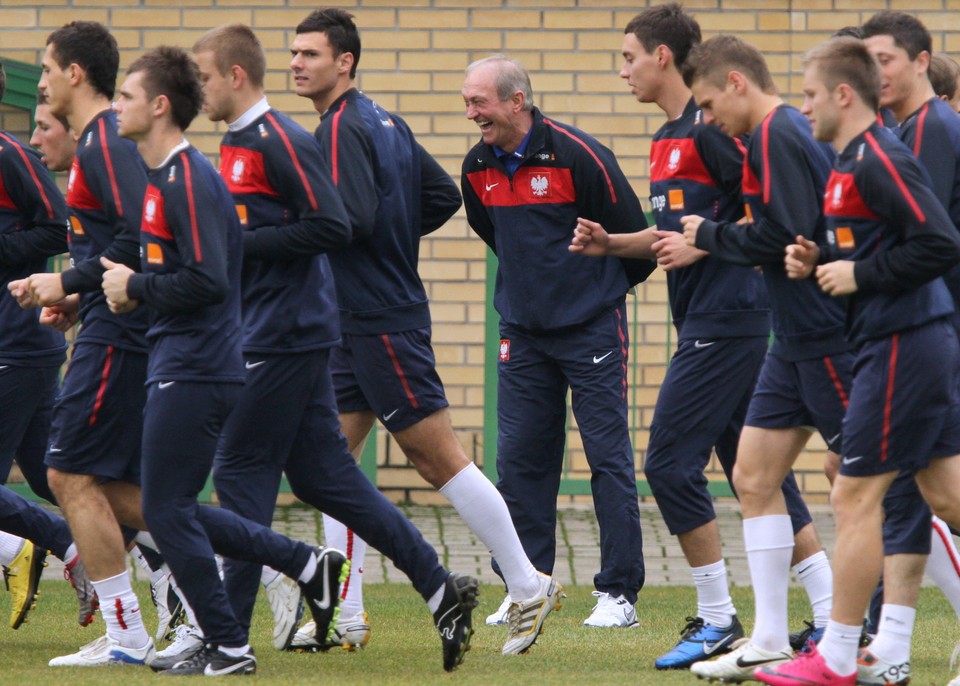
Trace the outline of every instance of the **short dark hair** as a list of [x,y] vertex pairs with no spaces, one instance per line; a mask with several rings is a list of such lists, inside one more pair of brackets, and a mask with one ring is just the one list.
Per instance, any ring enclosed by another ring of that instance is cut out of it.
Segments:
[[266,60],[264,50],[260,41],[250,27],[239,23],[234,23],[212,29],[198,39],[193,46],[192,50],[195,54],[210,51],[214,53],[214,63],[221,76],[225,76],[234,65],[240,66],[246,73],[252,85],[257,88],[263,87],[266,68]]
[[684,12],[682,6],[674,1],[664,4],[650,7],[637,15],[629,22],[624,32],[626,34],[633,33],[647,52],[651,54],[660,45],[664,45],[671,50],[677,70],[681,69],[691,49],[702,41],[701,29],[694,17]]
[[960,74],[960,65],[950,57],[941,53],[934,53],[931,58],[928,74],[933,89],[937,96],[946,97],[947,100],[951,100],[956,96],[958,81]]
[[776,88],[762,54],[755,48],[736,36],[725,34],[721,34],[695,46],[691,51],[682,70],[684,80],[688,87],[696,81],[702,80],[719,88],[724,88],[730,71],[738,71],[767,93],[776,93]]
[[173,121],[181,130],[186,130],[199,112],[203,102],[203,94],[198,67],[186,51],[177,47],[161,46],[147,52],[132,63],[128,69],[126,74],[143,73],[143,86],[150,100],[164,94],[170,102]]
[[804,68],[815,65],[817,72],[827,89],[831,91],[844,82],[856,92],[866,105],[876,112],[879,108],[881,77],[879,65],[861,40],[851,37],[839,37],[830,40],[809,50],[804,56],[803,61]]
[[884,11],[875,15],[863,25],[863,38],[868,38],[879,35],[888,35],[892,37],[896,46],[906,50],[911,61],[915,60],[920,53],[924,51],[932,54],[932,40],[929,32],[921,21],[912,15],[906,13],[893,11]]
[[335,57],[348,52],[352,54],[354,58],[352,67],[349,75],[351,79],[355,78],[361,52],[361,42],[358,30],[353,20],[354,16],[344,10],[335,8],[327,8],[314,11],[296,27],[296,34],[317,32],[326,34],[327,40],[331,46]]
[[[38,90],[37,93],[37,105],[49,106],[49,101],[45,92]],[[51,113],[58,122],[61,123],[65,130],[69,130],[70,128],[69,122],[65,116],[59,114],[55,114]]]
[[862,27],[852,25],[843,27],[834,32],[832,36],[833,38],[844,37],[850,37],[858,39],[863,39],[863,31]]
[[116,40],[102,24],[92,21],[73,21],[50,33],[45,44],[53,46],[52,55],[61,69],[65,69],[71,64],[77,64],[85,71],[87,80],[95,91],[109,99],[114,98],[119,62],[119,52]]

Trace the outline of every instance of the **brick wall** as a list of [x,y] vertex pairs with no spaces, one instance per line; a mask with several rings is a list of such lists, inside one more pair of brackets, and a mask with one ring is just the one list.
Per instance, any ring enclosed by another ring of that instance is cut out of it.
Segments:
[[[363,0],[331,3],[354,11],[364,39],[359,85],[379,103],[405,117],[422,142],[452,174],[457,174],[462,156],[477,138],[475,126],[464,118],[460,90],[463,69],[471,60],[500,51],[520,59],[530,69],[537,104],[553,117],[582,127],[613,149],[646,206],[649,138],[662,122],[657,108],[636,103],[617,76],[622,29],[644,2],[630,0],[492,0],[482,3],[459,0]],[[112,27],[122,50],[122,66],[148,48],[167,43],[187,47],[206,30],[222,23],[240,21],[253,25],[268,51],[268,91],[272,103],[312,130],[317,119],[308,102],[291,94],[288,47],[295,26],[317,3],[310,0],[49,0],[0,0],[0,56],[38,63],[47,33],[66,22],[78,18],[98,20]],[[479,460],[483,453],[483,360],[485,247],[470,233],[461,213],[422,245],[421,268],[433,305],[435,348],[453,410],[454,423],[467,452]],[[691,0],[684,5],[697,16],[707,36],[723,31],[737,33],[763,50],[781,90],[796,104],[800,54],[841,26],[861,23],[880,8],[916,12],[934,33],[934,49],[960,53],[960,1],[952,0]],[[652,408],[668,359],[673,333],[667,322],[666,289],[661,272],[640,288],[637,301],[629,303],[636,317],[633,341],[634,426],[638,469],[642,463]],[[405,461],[397,446],[380,434],[380,484],[394,497],[425,501],[435,499]],[[823,445],[817,438],[799,463],[801,485],[816,499],[823,500],[827,483],[820,473]],[[190,132],[191,141],[214,158],[223,128],[200,118]],[[2,124],[17,132],[26,129],[24,115],[1,110]],[[571,435],[571,466],[576,474],[586,473],[576,436]]]

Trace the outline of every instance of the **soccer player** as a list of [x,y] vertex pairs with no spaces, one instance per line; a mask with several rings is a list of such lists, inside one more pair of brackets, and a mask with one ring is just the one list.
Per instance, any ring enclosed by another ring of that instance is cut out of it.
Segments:
[[[134,141],[149,170],[140,235],[143,274],[104,258],[103,290],[112,313],[126,313],[142,304],[149,308],[147,387],[142,453],[143,474],[142,515],[202,626],[207,645],[191,658],[169,666],[169,674],[248,674],[256,671],[256,659],[247,641],[247,633],[232,613],[195,497],[208,477],[222,426],[238,396],[244,379],[240,343],[240,303],[241,231],[226,187],[206,158],[185,140],[184,132],[201,108],[203,96],[197,68],[187,52],[163,46],[143,55],[129,66],[115,107],[120,135]],[[336,568],[335,581],[345,560],[339,552],[328,548],[318,553],[313,564],[323,578],[322,567]],[[218,517],[225,525],[246,526],[237,516]],[[305,569],[303,582],[314,575]],[[260,535],[256,527],[250,527],[251,535]]]
[[[247,383],[224,429],[215,463],[214,482],[223,506],[268,526],[272,517],[281,476],[285,472],[295,496],[342,521],[395,563],[409,577],[430,608],[443,643],[444,669],[455,670],[469,646],[478,582],[473,578],[448,572],[439,563],[436,552],[406,518],[360,471],[340,431],[328,357],[340,339],[334,287],[326,252],[347,246],[351,237],[350,222],[327,170],[321,163],[317,139],[267,104],[263,88],[265,58],[262,46],[248,26],[234,24],[213,29],[198,40],[193,50],[204,83],[205,109],[211,120],[227,122],[228,130],[221,144],[221,174],[232,194],[243,230],[244,262],[242,278],[243,327],[242,334]],[[255,566],[225,561],[227,594],[242,625],[249,626],[260,572]],[[329,622],[317,625],[317,642],[325,643],[335,626]],[[296,627],[294,622],[283,643],[288,646]]]
[[941,99],[947,102],[956,113],[960,107],[960,64],[944,53],[933,53],[930,58],[930,64],[928,70],[929,79],[936,95]]
[[[469,65],[462,90],[467,118],[479,125],[481,139],[464,158],[460,180],[469,224],[499,258],[494,303],[501,319],[498,373],[498,484],[526,553],[536,569],[551,575],[555,560],[556,499],[561,475],[566,429],[566,396],[572,389],[572,405],[592,474],[591,484],[601,535],[602,570],[593,578],[598,601],[585,625],[628,628],[638,625],[634,605],[645,577],[633,458],[626,415],[626,365],[628,345],[624,302],[630,279],[623,263],[613,256],[587,261],[566,251],[578,216],[598,221],[614,233],[646,227],[640,204],[611,152],[582,131],[545,117],[534,105],[529,75],[519,63],[497,54]],[[646,261],[638,275],[645,277],[654,264]]]
[[[570,249],[584,253],[657,258],[668,274],[670,301],[679,343],[661,387],[648,446],[645,473],[670,531],[677,536],[691,569],[698,599],[696,616],[684,629],[679,644],[654,662],[658,669],[681,669],[727,651],[743,634],[729,591],[716,520],[703,472],[714,448],[730,481],[737,445],[750,397],[767,349],[770,323],[766,291],[761,275],[755,269],[726,262],[685,244],[679,217],[694,212],[708,217],[737,222],[744,214],[740,191],[743,168],[742,144],[705,122],[680,72],[689,50],[701,41],[699,24],[673,2],[642,11],[626,27],[622,48],[624,62],[620,72],[639,102],[655,102],[669,120],[654,134],[651,155],[651,193],[657,226],[634,234],[607,234],[596,222],[580,221]],[[796,539],[794,566],[812,601],[815,626],[824,626],[829,614],[832,581],[829,565],[791,472],[782,488]]]
[[699,677],[739,681],[750,678],[757,664],[787,661],[792,655],[787,626],[787,591],[794,534],[780,487],[810,435],[810,426],[818,430],[832,453],[838,451],[852,362],[851,345],[843,337],[843,304],[823,294],[814,284],[787,279],[783,265],[782,250],[798,236],[817,237],[823,232],[822,197],[832,153],[827,145],[813,141],[809,124],[797,110],[785,104],[777,93],[764,59],[756,49],[733,36],[717,36],[693,48],[684,67],[684,76],[703,112],[703,118],[734,137],[750,133],[742,188],[747,204],[747,223],[717,221],[690,214],[681,218],[687,242],[719,259],[742,265],[760,265],[772,304],[774,341],[761,370],[739,442],[733,475],[743,514],[744,539],[756,603],[754,633],[735,650],[714,660],[695,663],[690,669]]
[[[342,430],[352,451],[358,452],[379,417],[422,476],[447,498],[498,562],[511,596],[510,633],[502,651],[506,654],[524,653],[538,636],[543,622],[563,594],[560,584],[545,574],[538,574],[524,552],[501,494],[468,458],[455,435],[430,341],[430,311],[425,291],[417,271],[420,237],[442,226],[462,204],[456,183],[417,142],[403,119],[384,110],[354,87],[362,43],[351,14],[339,9],[316,10],[298,25],[291,48],[296,94],[311,99],[322,120],[315,134],[351,221],[353,240],[349,246],[329,253],[340,312],[342,343],[330,356]],[[362,603],[340,622],[344,633],[352,625],[365,625]],[[349,578],[346,599],[362,584],[362,577]],[[324,530],[328,537],[339,523],[325,517]],[[332,67],[336,78],[325,77]]]
[[62,509],[104,609],[108,636],[93,650],[52,660],[52,665],[85,663],[93,651],[104,661],[118,659],[143,663],[152,657],[153,644],[145,631],[125,567],[125,545],[110,499],[139,478],[139,449],[145,356],[145,320],[142,313],[120,317],[110,314],[100,288],[100,255],[135,267],[138,260],[137,227],[146,175],[135,151],[118,138],[111,109],[119,56],[115,40],[103,26],[94,22],[73,22],[50,34],[42,62],[43,73],[38,88],[45,94],[53,114],[64,116],[81,138],[67,191],[71,268],[62,273],[36,273],[8,285],[23,306],[54,307],[71,317],[77,310],[84,323],[75,343],[71,364],[55,408],[46,460],[50,485]]
[[[931,189],[931,177],[906,147],[876,121],[881,91],[881,70],[863,42],[837,38],[811,50],[804,58],[803,110],[812,123],[816,139],[832,142],[839,153],[829,180],[824,205],[829,234],[816,243],[801,237],[786,252],[785,263],[791,277],[802,278],[816,272],[816,282],[827,295],[848,298],[846,328],[848,337],[857,344],[857,361],[843,428],[843,456],[831,496],[838,526],[834,559],[834,604],[830,623],[819,645],[788,663],[760,668],[754,676],[767,684],[853,685],[858,681],[857,656],[861,619],[882,565],[882,498],[900,471],[914,471],[917,484],[933,511],[954,525],[960,517],[955,496],[960,484],[960,406],[957,402],[957,335],[949,320],[954,308],[949,290],[939,277],[960,262],[960,244],[952,220]],[[907,675],[889,675],[887,683],[907,683]],[[938,364],[928,364],[934,353]]]
[[[949,529],[942,520],[934,518],[930,538],[930,513],[910,472],[905,470],[894,481],[884,499],[884,541],[883,606],[878,613],[871,607],[871,626],[877,636],[858,658],[859,678],[867,684],[902,683],[909,678],[910,641],[915,617],[915,608],[925,568],[944,591],[956,611],[960,611],[960,577],[955,565],[956,551]],[[948,103],[938,98],[928,77],[932,63],[932,41],[929,32],[916,17],[900,12],[881,12],[870,19],[863,25],[863,37],[867,48],[880,65],[883,86],[879,106],[890,109],[899,124],[895,131],[923,165],[933,181],[932,189],[951,217],[956,227],[960,227],[960,119]],[[954,267],[944,278],[956,303],[960,294],[960,268]],[[960,316],[955,312],[952,319],[955,328],[960,332]],[[955,87],[955,76],[951,73],[949,77]]]

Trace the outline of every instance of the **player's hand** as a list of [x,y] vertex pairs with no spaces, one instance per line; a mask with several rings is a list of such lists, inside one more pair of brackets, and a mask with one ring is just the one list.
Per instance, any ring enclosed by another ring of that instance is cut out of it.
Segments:
[[62,332],[66,332],[78,322],[79,310],[79,294],[73,294],[68,296],[61,302],[41,309],[39,320],[40,324],[51,327]]
[[691,265],[709,253],[688,245],[683,234],[673,231],[654,230],[653,234],[658,240],[652,244],[651,249],[656,253],[658,265],[665,271],[677,269]]
[[603,256],[608,254],[610,237],[606,230],[599,223],[579,217],[571,243],[568,247],[568,251],[588,256]]
[[823,291],[832,296],[843,296],[855,293],[858,289],[854,273],[854,262],[846,260],[841,260],[821,265],[816,268],[816,276],[818,283]]
[[130,276],[134,273],[132,269],[122,264],[116,263],[102,256],[99,260],[105,269],[102,281],[102,289],[107,299],[107,303],[112,313],[119,314],[129,312],[137,307],[138,301],[129,298],[127,292],[127,286]]
[[29,284],[29,277],[24,279],[14,280],[8,283],[8,290],[22,308],[27,309],[38,306],[33,301],[30,295]]
[[47,306],[55,304],[61,301],[66,297],[60,273],[36,273],[27,278],[27,288],[32,306]]
[[685,215],[680,219],[683,230],[683,235],[688,246],[696,248],[696,239],[698,230],[705,218],[698,215]]
[[797,236],[796,243],[786,246],[784,262],[787,276],[793,279],[806,279],[812,274],[820,255],[819,247],[813,242],[802,236]]

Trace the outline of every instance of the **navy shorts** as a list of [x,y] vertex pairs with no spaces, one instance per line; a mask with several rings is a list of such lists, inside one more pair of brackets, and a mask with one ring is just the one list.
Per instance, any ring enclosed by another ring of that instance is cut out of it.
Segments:
[[39,495],[47,497],[44,457],[46,451],[54,402],[59,388],[59,365],[44,367],[31,367],[9,364],[0,366],[0,483],[5,483],[15,458],[34,491]]
[[448,405],[441,380],[435,369],[436,365],[429,327],[404,332],[378,335],[343,335],[341,346],[331,351],[330,368],[336,394],[338,409],[340,413],[373,411],[391,433],[396,433],[417,423]]
[[75,345],[73,355],[54,409],[46,460],[48,466],[67,473],[94,475],[104,480],[121,480],[138,484],[140,479],[140,448],[146,392],[145,388],[147,357],[145,353],[128,351],[101,344],[80,342]]
[[885,495],[883,503],[884,516],[883,531],[884,555],[911,554],[926,555],[930,553],[931,543],[931,511],[924,500],[914,479],[914,472],[910,470],[899,473]]
[[957,381],[955,370],[958,351],[956,333],[945,318],[928,324],[864,343],[858,350],[848,410],[843,422],[844,448],[839,472],[846,476],[867,476],[898,470],[923,469],[932,457],[943,457],[960,453],[960,423],[956,405]]
[[830,450],[839,453],[842,445],[842,423],[847,406],[853,373],[854,353],[847,352],[815,359],[791,362],[772,354],[768,354],[751,401],[745,424],[757,428],[781,429],[810,426],[820,433]]
[[[650,433],[644,471],[670,534],[682,534],[709,523],[716,517],[704,470],[714,450],[730,483],[737,447],[745,416],[768,346],[768,337],[681,340],[660,389]],[[784,483],[783,490],[794,531],[798,531],[812,521],[792,473]]]

